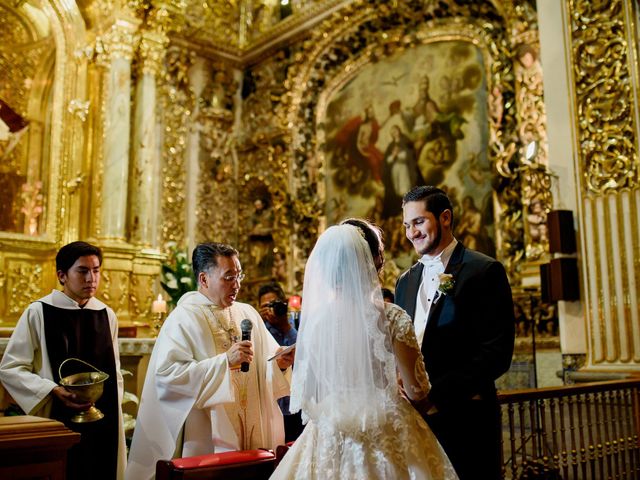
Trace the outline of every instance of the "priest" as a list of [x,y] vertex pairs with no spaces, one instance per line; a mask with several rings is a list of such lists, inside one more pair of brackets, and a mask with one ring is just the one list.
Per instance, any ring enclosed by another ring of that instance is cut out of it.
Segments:
[[[158,336],[148,367],[125,478],[132,480],[146,480],[154,477],[157,460],[200,455],[224,451],[275,447],[284,441],[283,418],[276,399],[289,395],[289,381],[293,352],[268,360],[281,348],[267,330],[258,312],[252,306],[235,301],[244,277],[236,248],[218,243],[206,243],[196,246],[192,257],[193,271],[198,283],[198,290],[184,295],[165,322]],[[251,340],[242,340],[241,324],[246,319],[252,323]]]

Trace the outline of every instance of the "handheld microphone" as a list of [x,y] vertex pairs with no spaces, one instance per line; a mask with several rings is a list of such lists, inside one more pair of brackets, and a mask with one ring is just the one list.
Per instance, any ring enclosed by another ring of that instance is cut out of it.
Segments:
[[[242,334],[242,338],[241,336],[242,341],[251,340],[251,331],[253,327],[252,323],[249,319],[245,319],[240,322],[240,327]],[[249,372],[249,362],[242,362],[240,367],[241,372]]]

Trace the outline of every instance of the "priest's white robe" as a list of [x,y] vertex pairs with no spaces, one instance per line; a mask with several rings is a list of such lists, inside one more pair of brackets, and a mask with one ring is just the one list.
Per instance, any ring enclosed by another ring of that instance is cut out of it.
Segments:
[[[29,305],[23,313],[16,326],[0,363],[0,379],[5,389],[22,410],[30,415],[49,418],[53,401],[51,390],[58,385],[58,372],[52,372],[45,337],[42,302],[61,309],[78,310],[81,306],[61,291],[53,290],[50,294]],[[123,379],[121,374],[117,332],[117,319],[113,310],[93,296],[82,308],[92,310],[102,310],[106,308],[112,337],[117,377],[118,403],[118,429],[119,433],[118,454],[118,480],[123,479],[126,466],[126,448],[121,405],[123,393]],[[0,398],[6,393],[0,391]]]
[[[258,312],[250,305],[237,302],[227,309],[218,308],[205,296],[198,292],[189,292],[183,296],[162,326],[152,353],[145,381],[126,473],[127,480],[144,480],[154,478],[156,461],[160,460],[248,448],[273,448],[284,442],[283,418],[276,399],[289,395],[290,368],[281,373],[276,361],[266,361],[280,348],[266,328]],[[221,338],[228,338],[233,333],[239,334],[239,325],[242,319],[248,319],[253,323],[252,337],[254,356],[248,373],[232,372],[228,363],[226,353],[231,344],[221,344]],[[240,406],[258,422],[260,445],[245,442],[238,436],[236,415]],[[249,377],[254,374],[256,395],[238,395],[236,382]],[[224,314],[235,326],[234,332],[228,331],[215,319]]]

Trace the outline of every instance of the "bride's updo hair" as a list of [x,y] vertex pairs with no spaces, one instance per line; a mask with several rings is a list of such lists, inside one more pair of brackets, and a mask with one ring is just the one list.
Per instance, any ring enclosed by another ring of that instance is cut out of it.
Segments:
[[370,249],[374,262],[375,267],[377,271],[381,270],[384,263],[384,246],[382,236],[382,230],[376,225],[365,220],[357,218],[348,218],[339,223],[342,225],[351,225],[358,228],[368,245]]

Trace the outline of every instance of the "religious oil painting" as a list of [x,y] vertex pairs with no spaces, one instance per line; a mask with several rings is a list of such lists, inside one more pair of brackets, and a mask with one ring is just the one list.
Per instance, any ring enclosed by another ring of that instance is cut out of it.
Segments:
[[368,217],[384,228],[389,256],[402,268],[412,263],[411,247],[404,235],[401,204],[403,195],[417,184],[435,185],[447,191],[454,205],[455,236],[467,246],[495,256],[491,171],[487,155],[488,122],[486,70],[481,51],[470,42],[449,40],[425,44],[363,67],[329,98],[321,123],[326,139],[323,150],[326,173],[327,222],[331,224],[349,216]]

